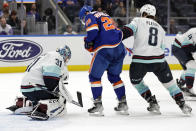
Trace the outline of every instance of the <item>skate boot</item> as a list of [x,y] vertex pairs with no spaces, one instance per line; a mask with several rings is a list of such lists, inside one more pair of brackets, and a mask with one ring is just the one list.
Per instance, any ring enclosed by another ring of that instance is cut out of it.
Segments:
[[185,85],[185,80],[181,79],[176,79],[176,82],[179,88],[182,90],[185,88],[186,88]]
[[180,108],[184,114],[189,115],[191,114],[192,108],[188,105],[184,103],[186,102],[182,99],[175,102],[177,103],[177,104]]
[[92,108],[88,109],[89,114],[95,116],[104,116],[103,111],[104,107],[103,109],[101,97],[98,98],[94,100],[94,104]]
[[152,113],[159,114],[161,114],[160,110],[160,106],[159,106],[157,101],[155,97],[155,95],[154,95],[150,97],[148,101],[149,103],[149,107],[147,107],[147,110]]
[[120,114],[125,115],[129,115],[128,110],[128,108],[126,98],[124,95],[118,103],[117,107],[114,108],[114,110]]
[[183,91],[183,93],[185,96],[196,97],[196,95],[194,91],[193,92],[193,88],[190,89],[186,88],[185,88],[181,91]]

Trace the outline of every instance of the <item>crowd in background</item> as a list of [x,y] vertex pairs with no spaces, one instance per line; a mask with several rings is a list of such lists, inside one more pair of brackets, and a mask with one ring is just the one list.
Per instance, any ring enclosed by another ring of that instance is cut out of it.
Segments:
[[[110,15],[116,21],[119,28],[126,24],[126,17],[132,17],[139,16],[139,10],[141,6],[147,3],[155,5],[157,9],[157,21],[167,30],[168,26],[167,15],[167,0],[156,1],[152,0],[129,0],[129,3],[127,3],[127,0],[61,0],[58,5],[69,19],[73,25],[63,25],[61,28],[60,34],[72,34],[83,33],[84,30],[82,29],[81,24],[78,18],[78,14],[80,9],[84,4],[93,5],[93,10],[104,12]],[[29,34],[33,31],[29,26],[35,27],[31,25],[28,25],[29,20],[26,18],[29,16],[34,16],[35,20],[34,24],[35,23],[42,22],[47,22],[47,34],[55,34],[56,24],[56,18],[54,12],[52,8],[48,8],[44,11],[44,15],[41,16],[37,7],[36,3],[28,4],[24,4],[23,8],[20,7],[21,4],[14,3],[14,0],[13,3],[7,2],[4,3],[1,11],[0,12],[1,19],[0,20],[0,28],[1,34],[9,34],[20,35],[21,31],[25,34]],[[171,0],[171,11],[170,13],[171,17],[195,17],[196,11],[196,0],[179,0],[176,4],[175,0]],[[175,34],[182,31],[183,32],[189,28],[196,26],[196,19],[181,19],[183,20],[177,19],[173,19],[171,18],[169,22],[170,24],[170,34]],[[21,10],[26,11],[23,15]],[[129,16],[127,16],[127,11],[130,12]],[[127,5],[129,8],[127,10]],[[181,10],[183,7],[183,11]],[[129,21],[130,22],[131,18]]]
[[[48,31],[54,30],[52,31],[54,32],[56,25],[56,19],[51,8],[47,8],[44,13],[44,17],[43,15],[42,18],[37,10],[37,7],[35,3],[30,4],[30,7],[28,3],[28,5],[24,5],[22,9],[20,6],[22,5],[15,3],[16,7],[14,9],[13,6],[14,4],[5,2],[3,5],[2,9],[0,12],[0,34],[3,35],[19,35],[21,34],[21,30],[23,30],[23,34],[29,34],[29,31],[27,25],[27,17],[30,16],[35,18],[35,22],[47,22],[48,28],[47,27]],[[13,30],[8,32],[7,28],[9,28],[9,30]],[[26,13],[21,13],[23,12],[20,10],[22,10]],[[28,24],[30,25],[28,26],[34,26],[32,25]],[[13,33],[8,33],[11,32]],[[10,6],[11,4],[12,6]]]
[[[178,0],[178,3],[174,0],[170,0],[170,16],[173,17],[178,17],[181,19],[176,19],[170,18],[169,22],[168,20],[167,22],[168,8],[168,0],[159,0],[161,1],[153,0],[129,0],[129,3],[127,3],[127,0],[84,0],[86,1],[78,0],[62,0],[62,4],[61,7],[63,10],[73,23],[76,21],[79,10],[83,4],[93,5],[94,10],[104,12],[110,15],[117,23],[119,28],[122,28],[123,25],[126,24],[126,20],[127,14],[126,15],[127,7],[128,4],[128,12],[131,12],[128,17],[132,17],[139,16],[139,9],[145,4],[150,4],[154,5],[157,9],[157,14],[156,18],[157,20],[165,29],[167,32],[168,24],[170,24],[169,33],[171,34],[175,34],[179,32],[184,32],[190,28],[196,26],[196,19],[185,19],[179,17],[195,17],[196,15],[196,0]],[[75,13],[70,13],[73,12]]]

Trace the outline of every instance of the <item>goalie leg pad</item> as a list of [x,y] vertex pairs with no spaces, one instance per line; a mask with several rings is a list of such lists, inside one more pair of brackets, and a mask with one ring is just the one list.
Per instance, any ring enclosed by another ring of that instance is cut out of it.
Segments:
[[46,119],[54,117],[58,116],[61,116],[65,114],[66,114],[66,110],[65,103],[62,99],[50,99],[48,100],[40,100],[37,106],[34,110],[30,116],[33,119],[44,120],[48,120]]
[[33,106],[32,102],[25,97],[17,97],[15,100],[15,105],[11,106],[7,108],[5,108],[10,110],[15,114],[28,114],[32,111],[33,107]]

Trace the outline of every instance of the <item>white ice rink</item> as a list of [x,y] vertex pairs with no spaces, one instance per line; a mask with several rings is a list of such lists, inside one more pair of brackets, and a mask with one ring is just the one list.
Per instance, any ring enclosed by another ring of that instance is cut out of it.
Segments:
[[[88,72],[70,72],[70,76],[69,83],[67,88],[72,94],[76,100],[76,91],[81,91],[83,96],[84,109],[68,103],[67,106],[68,114],[62,117],[56,118],[46,121],[34,121],[26,116],[20,115],[14,115],[9,111],[4,108],[12,105],[16,96],[20,95],[20,84],[23,74],[24,73],[8,74],[0,74],[0,131],[75,131],[73,130],[82,131],[120,131],[177,131],[196,131],[196,115],[196,102],[191,101],[187,102],[193,107],[192,116],[188,117],[183,115],[181,111],[170,96],[166,89],[162,86],[156,77],[152,74],[148,74],[145,78],[146,84],[150,86],[152,93],[155,94],[160,105],[162,114],[160,115],[154,115],[149,113],[146,109],[148,105],[138,94],[136,90],[132,87],[129,80],[128,71],[123,71],[121,76],[126,86],[127,101],[128,101],[130,116],[124,116],[116,114],[113,109],[117,103],[116,99],[115,94],[111,85],[107,80],[106,74],[105,73],[102,79],[103,91],[103,95],[104,117],[98,117],[88,116],[87,109],[92,106],[91,96],[91,91],[90,86],[88,82]],[[174,79],[180,76],[180,71],[173,71]]]

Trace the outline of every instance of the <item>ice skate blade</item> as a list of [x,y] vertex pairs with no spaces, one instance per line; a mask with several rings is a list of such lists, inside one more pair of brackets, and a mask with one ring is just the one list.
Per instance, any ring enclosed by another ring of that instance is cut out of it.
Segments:
[[96,112],[94,113],[89,113],[90,116],[101,117],[105,116],[104,115],[103,112]]
[[129,115],[129,112],[127,111],[117,111],[115,112],[119,115]]
[[189,96],[184,96],[184,99],[187,101],[196,101],[196,97],[194,96],[195,97]]
[[183,111],[183,115],[190,117],[192,116],[192,113],[191,112],[187,113],[184,113]]
[[159,111],[148,111],[152,114],[157,115],[161,115],[161,112]]

